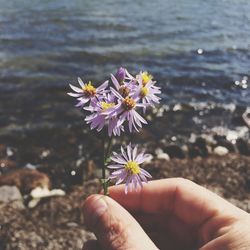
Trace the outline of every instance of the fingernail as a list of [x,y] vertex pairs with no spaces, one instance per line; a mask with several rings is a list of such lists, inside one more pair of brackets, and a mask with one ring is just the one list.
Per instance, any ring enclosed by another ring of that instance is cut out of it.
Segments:
[[107,204],[104,199],[103,196],[95,195],[96,196],[92,196],[87,199],[84,204],[84,208],[83,213],[84,211],[84,216],[86,223],[87,227],[91,229],[97,222],[100,217],[105,213],[108,207]]

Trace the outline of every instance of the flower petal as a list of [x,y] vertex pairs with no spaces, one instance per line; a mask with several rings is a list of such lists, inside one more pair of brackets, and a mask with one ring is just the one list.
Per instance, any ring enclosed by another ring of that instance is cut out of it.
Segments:
[[82,89],[70,84],[69,85],[73,91],[77,92],[78,93],[83,93],[83,90]]

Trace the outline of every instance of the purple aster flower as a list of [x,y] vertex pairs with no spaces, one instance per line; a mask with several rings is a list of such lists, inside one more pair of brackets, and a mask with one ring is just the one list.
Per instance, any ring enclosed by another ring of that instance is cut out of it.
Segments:
[[144,103],[144,113],[145,111],[147,106],[151,106],[154,107],[154,105],[159,103],[161,98],[156,95],[161,94],[160,87],[155,86],[155,82],[146,77],[148,79],[144,80],[146,79],[143,80],[143,76],[145,78],[143,75],[143,73],[140,73],[137,78],[138,80],[139,85],[136,92],[135,96],[140,98],[140,99],[143,105]]
[[149,156],[148,154],[144,154],[143,152],[138,154],[137,151],[137,146],[133,147],[132,149],[131,144],[128,144],[126,152],[121,146],[121,153],[119,154],[115,152],[113,152],[113,157],[112,155],[111,160],[115,163],[106,167],[115,171],[111,173],[111,174],[109,178],[111,180],[115,179],[116,181],[116,185],[120,184],[121,183],[125,183],[125,192],[126,194],[133,189],[138,190],[136,189],[140,189],[144,186],[142,184],[143,182],[147,183],[147,178],[152,178],[152,176],[145,170],[141,168],[140,167],[140,163],[141,164],[147,160]]
[[86,117],[85,120],[87,124],[91,124],[90,125],[91,130],[96,128],[98,132],[102,130],[105,125],[109,126],[108,127],[108,133],[110,137],[112,134],[116,136],[116,135],[120,136],[122,130],[123,132],[125,128],[121,125],[117,126],[118,125],[118,121],[117,117],[109,117],[108,118],[107,113],[110,109],[116,105],[115,103],[115,99],[113,95],[107,94],[109,95],[104,95],[102,100],[93,102],[91,104],[89,107],[85,107],[84,109],[91,112],[92,114]]
[[114,75],[111,74],[111,79],[117,91],[121,96],[125,98],[125,97],[130,96],[134,94],[136,90],[136,85],[132,82],[131,81],[127,82],[123,81],[124,82],[119,82]]
[[138,127],[142,128],[142,124],[147,124],[147,122],[135,109],[138,107],[143,107],[146,105],[138,103],[139,98],[134,98],[129,96],[125,97],[125,98],[120,95],[115,89],[111,88],[111,92],[116,96],[118,100],[117,99],[118,104],[111,108],[110,109],[106,114],[110,117],[114,116],[119,118],[118,121],[117,125],[118,127],[124,123],[126,121],[128,121],[129,129],[130,132],[132,132],[133,128],[137,131],[139,132]]
[[137,81],[127,70],[127,69],[121,67],[115,75],[115,76],[111,74],[111,79],[117,91],[125,98],[126,96],[130,96],[134,94],[137,88]]
[[103,84],[96,88],[92,85],[91,81],[90,81],[87,83],[83,83],[83,81],[79,78],[78,77],[78,81],[81,87],[81,88],[74,86],[70,84],[69,85],[71,88],[75,93],[73,93],[71,92],[67,94],[73,97],[76,97],[79,102],[78,103],[76,106],[77,107],[83,107],[87,102],[96,100],[97,99],[102,98],[103,93],[105,93],[105,89],[108,85],[108,81],[105,81]]
[[140,72],[140,74],[136,76],[137,81],[139,77],[140,79],[141,77],[141,81],[144,87],[147,83],[152,82],[153,76],[146,71],[142,71],[144,72]]

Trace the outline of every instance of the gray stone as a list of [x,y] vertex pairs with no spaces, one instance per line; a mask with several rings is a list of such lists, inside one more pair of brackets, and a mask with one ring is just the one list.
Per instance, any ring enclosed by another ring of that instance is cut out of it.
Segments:
[[22,196],[19,190],[16,186],[1,186],[0,189],[0,202],[9,203],[7,202],[18,201],[23,201]]

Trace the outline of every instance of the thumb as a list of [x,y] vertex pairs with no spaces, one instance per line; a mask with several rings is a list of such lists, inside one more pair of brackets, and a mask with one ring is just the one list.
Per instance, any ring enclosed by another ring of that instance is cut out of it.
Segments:
[[114,250],[118,249],[120,250],[137,249],[137,250],[144,249],[158,249],[143,230],[136,220],[121,206],[117,202],[110,198],[106,196],[100,195],[92,195],[85,201],[83,210],[86,223],[87,227],[95,234],[102,248],[106,250]]

